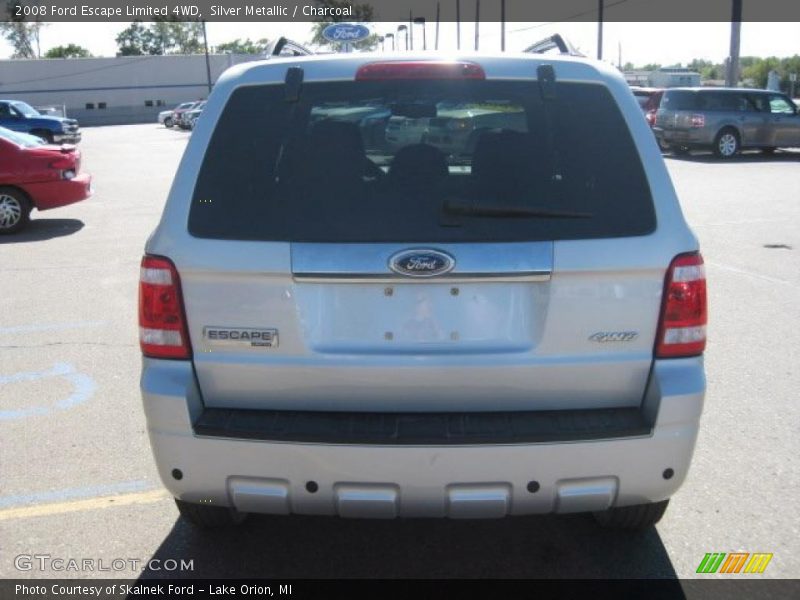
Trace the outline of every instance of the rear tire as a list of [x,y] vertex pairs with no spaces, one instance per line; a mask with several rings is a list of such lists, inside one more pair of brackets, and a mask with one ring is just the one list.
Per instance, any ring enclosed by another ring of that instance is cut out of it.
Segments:
[[669,499],[660,502],[622,507],[616,507],[600,512],[592,513],[595,519],[600,526],[607,528],[634,531],[648,528],[658,523],[663,516],[669,503]]
[[15,233],[23,229],[29,223],[32,206],[28,198],[19,190],[12,188],[0,188],[0,234],[10,234]]
[[215,529],[240,525],[248,517],[247,513],[240,512],[233,508],[205,505],[197,504],[174,499],[181,516],[194,525],[203,529]]
[[728,159],[736,155],[740,149],[740,140],[739,135],[733,128],[723,128],[717,135],[714,140],[713,152],[719,158]]

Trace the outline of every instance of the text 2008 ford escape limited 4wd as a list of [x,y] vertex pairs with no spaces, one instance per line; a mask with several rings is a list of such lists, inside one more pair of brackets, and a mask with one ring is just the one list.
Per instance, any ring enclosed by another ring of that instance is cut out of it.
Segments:
[[[571,56],[475,55],[443,61],[428,53],[389,60],[383,54],[285,57],[233,67],[218,81],[182,159],[159,225],[147,243],[140,284],[141,385],[150,438],[161,478],[187,519],[204,527],[240,522],[247,513],[338,515],[345,517],[498,517],[536,513],[593,512],[601,524],[637,529],[657,522],[688,471],[703,403],[706,302],[704,266],[652,134],[624,80],[608,66]],[[385,141],[388,120],[413,122],[419,136],[400,147]],[[469,114],[499,113],[486,128]]]

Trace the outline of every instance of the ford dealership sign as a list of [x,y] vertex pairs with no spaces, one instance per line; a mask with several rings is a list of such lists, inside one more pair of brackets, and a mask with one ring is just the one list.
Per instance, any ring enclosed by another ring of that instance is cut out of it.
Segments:
[[327,40],[331,42],[348,43],[357,42],[367,38],[370,34],[369,30],[366,26],[358,24],[340,23],[333,23],[325,28],[322,33],[323,37]]

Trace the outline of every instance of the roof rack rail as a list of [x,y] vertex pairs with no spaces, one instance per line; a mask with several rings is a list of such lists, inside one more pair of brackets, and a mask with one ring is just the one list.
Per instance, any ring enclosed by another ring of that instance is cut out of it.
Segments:
[[280,37],[272,42],[266,47],[265,52],[266,56],[280,56],[286,51],[290,52],[292,56],[302,56],[315,54],[313,51],[306,47],[285,37]]
[[524,52],[542,54],[546,53],[554,49],[558,49],[560,53],[572,56],[584,57],[585,55],[580,52],[559,34],[555,34],[533,44],[524,50]]

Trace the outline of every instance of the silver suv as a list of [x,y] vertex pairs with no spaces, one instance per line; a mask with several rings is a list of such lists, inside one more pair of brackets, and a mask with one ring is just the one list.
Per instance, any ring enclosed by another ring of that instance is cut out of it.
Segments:
[[[510,55],[449,57],[354,54],[279,58],[232,67],[217,83],[177,171],[160,223],[147,243],[140,278],[141,387],[151,443],[162,480],[185,518],[203,527],[238,523],[249,513],[337,515],[345,517],[498,517],[536,513],[593,512],[604,525],[638,529],[656,523],[688,472],[703,403],[706,300],[703,262],[652,134],[624,80],[611,66],[570,56]],[[513,116],[511,129],[500,119],[460,150],[432,137],[399,146],[384,135],[390,119],[434,120],[451,106]]]
[[692,149],[710,149],[720,158],[734,157],[741,149],[760,149],[770,154],[780,147],[800,147],[800,115],[797,108],[789,97],[781,93],[763,90],[731,88],[674,88],[665,91],[655,119],[654,132],[662,147],[680,154],[687,153]]

